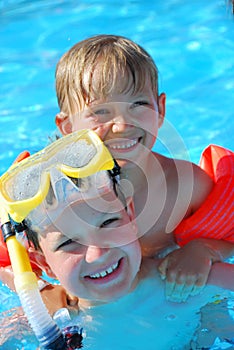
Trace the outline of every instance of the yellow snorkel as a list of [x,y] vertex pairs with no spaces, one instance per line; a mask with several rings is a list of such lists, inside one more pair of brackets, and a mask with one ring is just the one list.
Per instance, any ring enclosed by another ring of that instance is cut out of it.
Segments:
[[14,275],[14,282],[16,290],[20,298],[21,303],[30,325],[32,328],[39,342],[42,349],[68,349],[62,332],[49,314],[43,302],[39,291],[36,274],[32,270],[28,255],[25,247],[17,240],[14,226],[9,219],[10,218],[2,206],[0,215],[1,219],[1,227],[3,236],[7,246]]
[[[28,256],[27,252],[24,246],[18,241],[14,232],[12,232],[12,227],[9,218],[8,214],[2,206],[0,209],[1,226],[2,224],[3,230],[4,239],[7,245],[8,251],[11,261],[12,268],[14,273],[15,277],[21,275],[22,273],[29,272],[33,274],[33,276],[29,278],[28,282],[25,280],[26,284],[32,284],[37,283],[37,278],[35,281],[34,275],[35,275],[32,271],[31,265]],[[17,287],[20,288],[20,284],[24,284],[23,280],[22,283],[17,283]]]

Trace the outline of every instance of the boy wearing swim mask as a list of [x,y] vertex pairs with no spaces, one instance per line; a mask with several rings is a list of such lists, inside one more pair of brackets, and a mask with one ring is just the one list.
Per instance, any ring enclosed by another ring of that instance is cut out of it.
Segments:
[[[63,135],[85,128],[93,129],[101,138],[122,167],[121,173],[122,185],[131,183],[130,195],[133,195],[140,240],[143,256],[152,256],[163,253],[168,246],[173,251],[167,255],[159,267],[162,277],[166,279],[166,297],[174,301],[186,300],[187,296],[197,294],[206,283],[212,264],[223,260],[233,254],[233,223],[229,220],[219,219],[229,223],[219,236],[207,226],[201,235],[200,229],[190,235],[190,230],[183,231],[180,223],[192,218],[195,222],[201,222],[210,208],[207,203],[212,204],[212,218],[221,209],[212,196],[216,188],[215,177],[211,178],[201,168],[190,162],[168,158],[151,150],[157,138],[158,130],[163,124],[165,115],[166,95],[158,92],[158,73],[154,62],[147,52],[140,46],[128,39],[112,35],[100,35],[80,42],[71,48],[59,61],[56,72],[56,88],[60,112],[56,117],[56,124]],[[228,219],[233,209],[233,200],[229,198],[228,210]],[[198,219],[193,217],[199,212],[202,207],[202,212]],[[223,185],[229,193],[227,182]],[[183,248],[177,250],[176,242]],[[231,192],[226,196],[232,196]],[[229,154],[233,158],[233,154]]]
[[72,295],[79,296],[81,305],[83,299],[95,302],[107,302],[118,298],[127,293],[134,287],[141,260],[140,246],[137,237],[137,229],[134,219],[133,203],[131,198],[125,198],[119,183],[119,166],[114,161],[106,148],[94,132],[88,131],[83,131],[69,135],[55,142],[39,153],[17,164],[0,178],[0,203],[13,222],[24,223],[28,240],[31,244],[30,253],[31,257],[49,276],[57,278],[61,283]]
[[[208,287],[202,296],[185,305],[175,305],[165,301],[162,285],[156,270],[157,259],[142,257],[139,241],[137,237],[138,230],[135,221],[133,200],[124,196],[119,176],[120,170],[117,164],[109,156],[104,147],[91,142],[97,136],[90,132],[79,132],[67,136],[58,141],[44,151],[19,164],[0,179],[0,194],[1,204],[10,215],[12,219],[18,223],[24,220],[28,239],[31,243],[31,258],[50,276],[59,280],[69,293],[79,298],[79,305],[82,310],[88,309],[84,315],[84,326],[88,336],[84,341],[87,346],[94,336],[96,348],[103,348],[110,332],[112,337],[130,329],[122,341],[123,347],[132,344],[134,340],[131,335],[132,329],[137,326],[137,334],[154,343],[166,328],[168,335],[157,344],[158,349],[170,348],[176,345],[186,345],[191,338],[199,318],[197,310],[209,301],[213,301],[213,295],[220,289]],[[209,282],[217,283],[218,278],[224,278],[225,264],[213,264]],[[113,323],[118,317],[124,318],[124,322],[116,327],[102,328],[103,319]],[[227,288],[233,289],[232,272],[223,281]],[[96,322],[95,327],[89,326],[89,321]],[[139,327],[139,320],[144,319],[144,323]],[[173,314],[176,319],[172,321]],[[130,319],[132,324],[129,329]]]

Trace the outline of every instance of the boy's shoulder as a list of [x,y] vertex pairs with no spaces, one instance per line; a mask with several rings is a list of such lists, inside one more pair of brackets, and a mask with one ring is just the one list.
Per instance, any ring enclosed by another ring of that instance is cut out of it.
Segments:
[[189,211],[193,212],[197,210],[206,198],[211,191],[213,187],[213,181],[206,172],[197,165],[190,161],[186,160],[172,158],[156,153],[153,154],[159,162],[163,170],[164,174],[167,184],[167,189],[173,192],[176,188],[180,195],[179,197],[183,198],[187,198],[190,192],[190,203],[188,213]]
[[173,175],[176,173],[182,173],[180,174],[186,177],[195,174],[195,175],[200,172],[201,168],[195,164],[190,161],[186,160],[169,157],[166,156],[155,152],[151,152],[160,164],[165,174],[171,176],[169,175]]
[[172,175],[176,173],[180,175],[184,178],[192,179],[191,178],[191,176],[197,179],[198,180],[202,180],[205,178],[209,178],[209,177],[203,169],[198,165],[188,160],[181,159],[169,157],[166,156],[155,152],[152,152],[153,155],[157,160],[160,164],[165,174]]

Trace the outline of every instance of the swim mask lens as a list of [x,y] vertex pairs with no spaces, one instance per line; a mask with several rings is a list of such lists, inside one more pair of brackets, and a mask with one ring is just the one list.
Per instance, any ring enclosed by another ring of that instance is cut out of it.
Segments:
[[31,211],[37,207],[47,198],[47,204],[52,206],[55,198],[58,201],[66,201],[67,197],[67,193],[69,189],[74,192],[74,186],[82,195],[90,197],[90,177],[95,174],[95,184],[100,188],[108,182],[108,178],[106,170],[111,171],[117,167],[110,153],[103,143],[94,131],[90,130],[82,130],[77,132],[70,134],[54,142],[39,152],[12,166],[0,179],[0,205],[4,206],[8,213],[15,222],[22,222],[28,215]]

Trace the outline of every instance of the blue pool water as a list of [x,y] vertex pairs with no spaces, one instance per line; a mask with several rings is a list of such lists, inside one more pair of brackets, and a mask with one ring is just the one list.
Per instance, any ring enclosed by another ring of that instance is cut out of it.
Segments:
[[[113,33],[126,36],[136,41],[148,50],[155,60],[160,72],[159,90],[167,92],[167,121],[164,128],[160,131],[158,143],[155,147],[158,151],[167,152],[179,157],[188,156],[193,162],[198,162],[202,149],[212,142],[233,149],[234,119],[233,103],[234,99],[234,20],[227,0],[198,0],[194,1],[174,0],[143,1],[135,0],[110,1],[80,0],[37,0],[33,1],[21,0],[1,0],[0,5],[0,17],[1,21],[0,36],[1,47],[0,64],[1,97],[0,102],[0,174],[6,170],[18,154],[24,149],[35,152],[48,143],[48,139],[55,131],[54,117],[58,111],[54,86],[54,77],[55,65],[62,54],[76,42],[94,34]],[[0,286],[1,304],[1,321],[8,309],[19,305],[18,298],[5,287]],[[35,339],[22,336],[24,328],[20,337],[13,321],[10,331],[18,334],[19,340],[10,349],[36,349]],[[150,349],[150,347],[136,347],[137,342],[125,349]],[[16,315],[19,309],[13,309],[12,315]],[[143,321],[139,324],[144,327]]]
[[47,136],[55,130],[54,117],[58,110],[54,87],[54,73],[56,62],[65,51],[79,40],[98,33],[115,33],[129,37],[141,44],[151,53],[160,70],[160,90],[167,92],[167,119],[181,136],[192,160],[197,162],[202,149],[209,143],[217,143],[233,149],[234,120],[233,116],[234,82],[233,56],[234,48],[234,21],[227,0],[217,0],[185,2],[181,0],[142,1],[68,1],[57,0],[43,1],[2,0],[1,5],[1,27],[0,32],[1,46],[0,69],[1,84],[0,117],[1,132],[0,137],[0,174],[8,167],[19,152],[25,149],[35,151],[47,142]]

